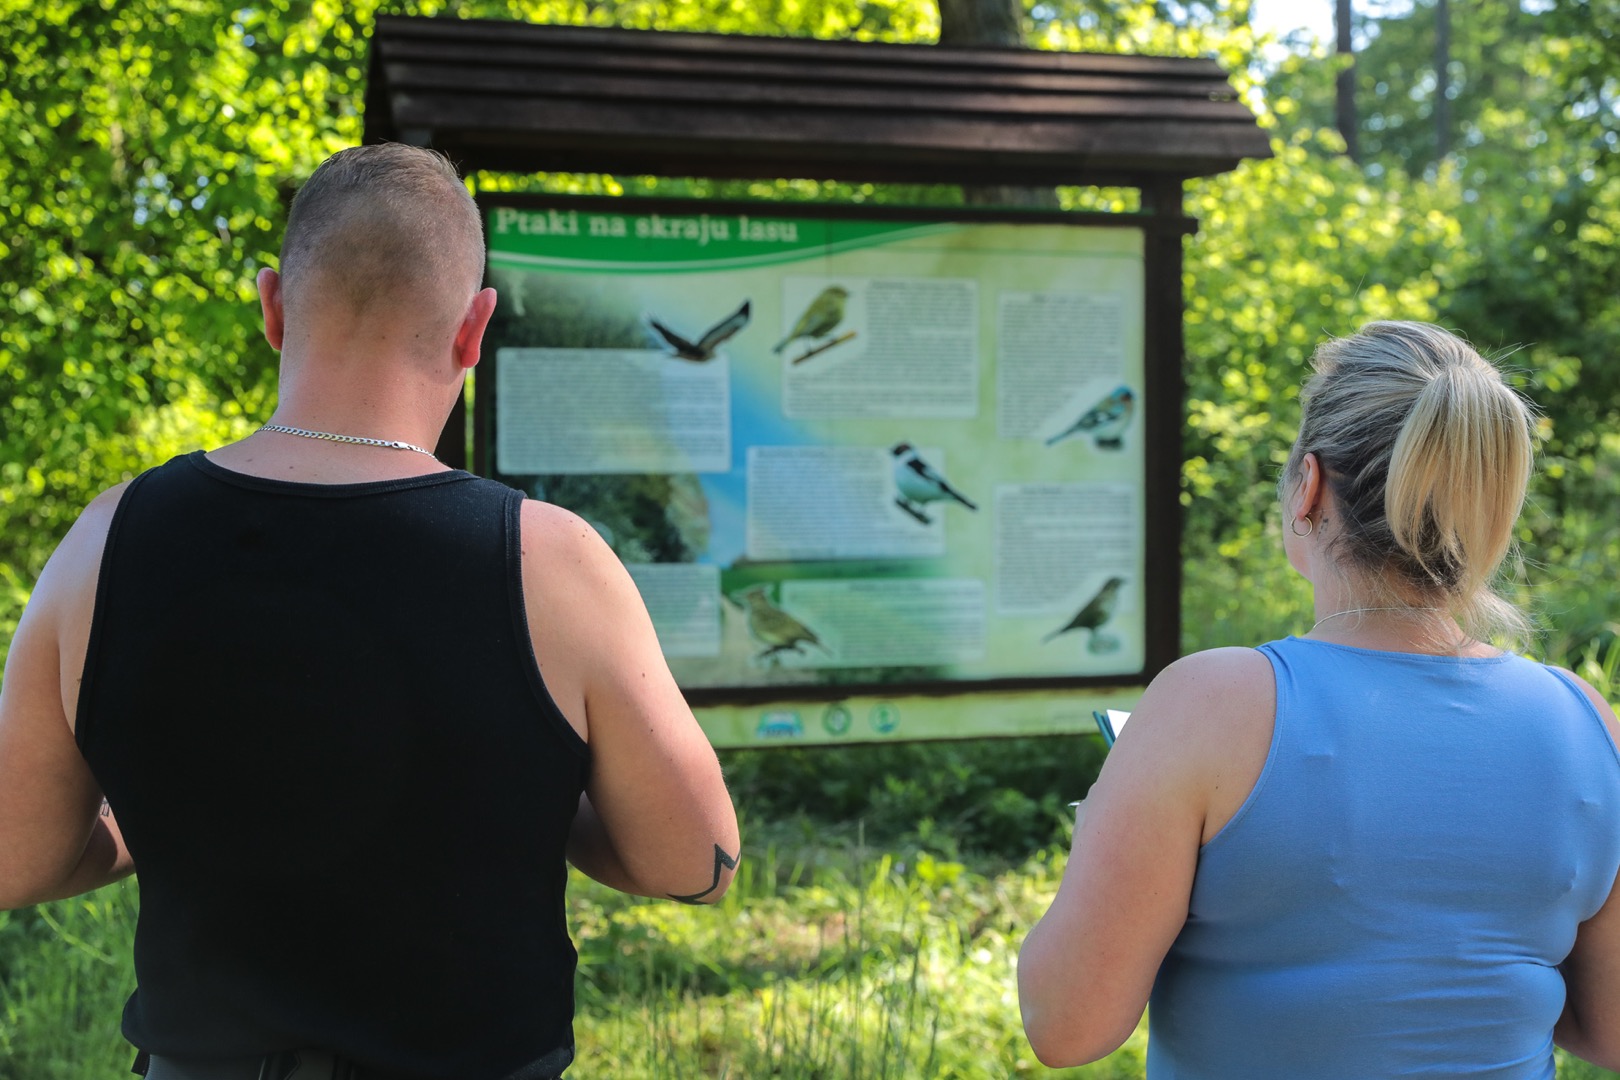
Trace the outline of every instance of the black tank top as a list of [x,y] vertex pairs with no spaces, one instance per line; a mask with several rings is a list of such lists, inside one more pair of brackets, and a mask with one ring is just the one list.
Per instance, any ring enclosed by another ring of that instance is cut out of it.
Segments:
[[549,698],[532,653],[520,579],[519,492],[459,471],[353,486],[271,481],[222,470],[197,452],[139,476],[123,494],[106,543],[77,715],[78,744],[112,805],[138,870],[142,902],[134,951],[138,988],[125,1009],[124,1035],[142,1049],[172,1057],[249,1055],[310,1046],[344,1053],[364,1067],[415,1080],[535,1080],[556,1075],[572,1058],[574,951],[565,927],[565,843],[585,777],[589,751]]

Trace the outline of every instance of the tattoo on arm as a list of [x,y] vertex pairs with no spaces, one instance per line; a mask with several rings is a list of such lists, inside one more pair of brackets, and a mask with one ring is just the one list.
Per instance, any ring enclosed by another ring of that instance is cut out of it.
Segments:
[[714,844],[714,855],[713,880],[709,888],[697,893],[686,895],[668,894],[672,900],[685,904],[700,904],[702,900],[718,888],[723,869],[736,869],[740,855],[736,856],[728,855],[719,844]]
[[99,815],[104,818],[111,817],[112,813],[110,804],[107,798],[103,797],[100,806]]

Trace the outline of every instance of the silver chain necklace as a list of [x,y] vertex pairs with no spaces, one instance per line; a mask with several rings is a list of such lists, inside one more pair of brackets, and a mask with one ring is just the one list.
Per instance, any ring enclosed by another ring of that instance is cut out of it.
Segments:
[[1433,607],[1415,608],[1384,606],[1380,607],[1365,607],[1348,609],[1332,613],[1316,621],[1311,628],[1312,632],[1324,622],[1341,616],[1377,612],[1400,612],[1412,614],[1440,612],[1441,608]]
[[393,449],[414,451],[431,457],[435,456],[432,451],[403,441],[387,440],[315,431],[277,424],[267,424],[260,427],[260,431],[275,432],[319,440],[349,444],[376,446]]

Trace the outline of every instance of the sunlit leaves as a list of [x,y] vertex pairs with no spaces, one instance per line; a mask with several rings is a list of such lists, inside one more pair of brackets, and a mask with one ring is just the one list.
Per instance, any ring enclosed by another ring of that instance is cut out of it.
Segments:
[[[337,5],[295,11],[285,2],[233,13],[214,3],[133,2],[35,5],[0,0],[0,137],[9,150],[0,161],[0,304],[13,315],[0,324],[0,484],[27,481],[37,498],[0,501],[0,559],[30,579],[76,510],[96,489],[150,464],[171,445],[142,436],[156,418],[188,413],[197,432],[223,430],[215,420],[236,399],[263,395],[275,358],[259,337],[251,301],[254,269],[275,258],[287,190],[331,150],[358,141],[359,65],[352,59],[356,29]],[[348,66],[309,62],[329,34],[348,42]]]
[[[1520,380],[1547,411],[1548,485],[1528,531],[1544,562],[1573,568],[1589,549],[1608,561],[1592,578],[1613,578],[1620,531],[1607,507],[1620,469],[1620,446],[1604,438],[1620,414],[1620,85],[1620,0],[1562,0],[1534,6],[1453,0],[1457,154],[1434,161],[1423,70],[1432,44],[1432,0],[1369,31],[1359,65],[1370,167],[1346,163],[1331,123],[1333,60],[1322,52],[1266,59],[1243,0],[1045,0],[1026,4],[1030,42],[1039,48],[1215,57],[1275,133],[1276,158],[1188,186],[1187,209],[1201,224],[1186,250],[1188,421],[1184,478],[1189,550],[1234,560],[1265,542],[1277,468],[1297,417],[1297,390],[1314,344],[1375,318],[1434,318],[1463,328],[1488,348],[1519,347]],[[267,412],[275,356],[259,338],[252,275],[275,257],[289,195],[323,157],[360,140],[366,41],[377,0],[274,0],[244,8],[202,0],[0,3],[0,361],[0,578],[30,582],[56,539],[93,491],[190,444],[227,438]],[[432,0],[388,5],[401,13],[672,30],[929,42],[939,33],[933,0]],[[630,177],[478,175],[479,188],[958,205],[959,188]],[[1065,208],[1135,212],[1135,190],[1063,188]],[[14,589],[0,589],[0,641],[3,633]]]

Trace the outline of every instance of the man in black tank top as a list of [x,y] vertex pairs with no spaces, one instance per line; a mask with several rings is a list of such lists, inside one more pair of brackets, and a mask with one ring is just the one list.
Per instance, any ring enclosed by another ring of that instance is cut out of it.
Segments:
[[239,443],[175,459],[103,494],[87,508],[45,568],[13,641],[0,694],[0,909],[78,894],[140,870],[142,907],[135,948],[137,984],[123,1022],[152,1080],[343,1076],[358,1080],[544,1080],[571,1063],[574,952],[564,922],[565,860],[616,889],[691,903],[712,903],[725,892],[740,855],[736,820],[715,756],[670,676],[644,606],[623,567],[590,526],[568,512],[442,465],[429,453],[478,353],[496,294],[480,287],[485,252],[476,208],[448,162],[432,152],[388,144],[344,151],[319,168],[293,203],[278,272],[258,274],[267,340],[281,352],[280,404],[268,425]]

